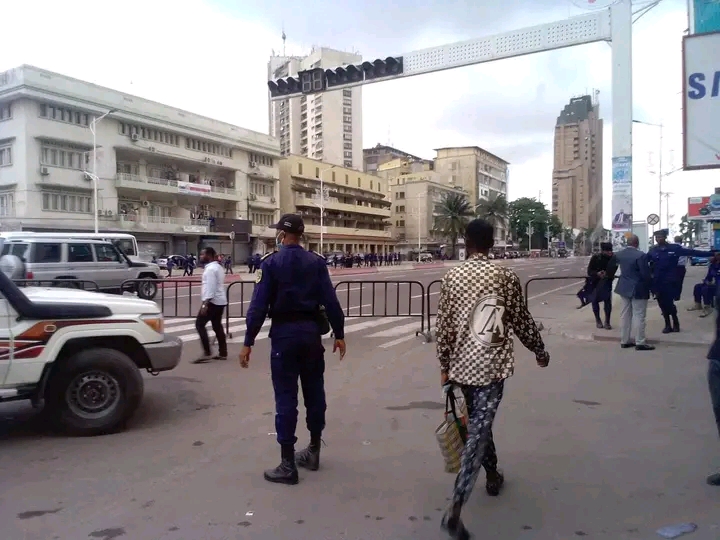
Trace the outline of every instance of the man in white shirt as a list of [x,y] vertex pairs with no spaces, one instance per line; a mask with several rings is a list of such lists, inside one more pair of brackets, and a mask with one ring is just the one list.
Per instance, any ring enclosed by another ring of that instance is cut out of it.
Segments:
[[[202,304],[196,319],[196,327],[203,349],[204,354],[192,363],[203,363],[212,360],[227,360],[227,342],[222,323],[222,316],[228,302],[224,284],[225,272],[219,263],[216,251],[210,246],[201,251],[200,259],[204,264],[204,269],[202,277],[202,287],[201,296]],[[218,355],[212,357],[208,334],[206,328],[207,322],[210,322],[218,342]]]

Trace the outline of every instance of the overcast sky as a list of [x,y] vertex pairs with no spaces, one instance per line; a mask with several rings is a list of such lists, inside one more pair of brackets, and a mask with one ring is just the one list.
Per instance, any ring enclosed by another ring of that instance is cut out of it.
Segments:
[[[369,59],[563,19],[609,5],[612,0],[508,0],[490,3],[473,0],[121,0],[40,0],[3,3],[3,30],[0,34],[0,71],[25,63],[124,91],[255,130],[267,132],[266,62],[272,50],[282,50],[281,32],[285,28],[288,54],[306,54],[313,45],[358,51]],[[553,129],[558,114],[570,98],[599,89],[601,115],[605,118],[604,203],[606,227],[610,221],[611,138],[610,45],[599,43],[369,86],[364,89],[363,114],[364,145],[387,144],[431,159],[435,147],[476,144],[510,161],[510,199],[541,194],[543,202],[550,203]],[[665,0],[634,25],[634,115],[637,120],[666,124],[663,159],[666,172],[681,165],[681,39],[687,24],[685,0]],[[656,165],[659,152],[658,129],[636,124],[634,138],[634,213],[637,220],[658,209]],[[666,191],[671,191],[670,210],[677,222],[686,209],[688,196],[709,195],[720,180],[718,173],[681,172],[665,178]]]

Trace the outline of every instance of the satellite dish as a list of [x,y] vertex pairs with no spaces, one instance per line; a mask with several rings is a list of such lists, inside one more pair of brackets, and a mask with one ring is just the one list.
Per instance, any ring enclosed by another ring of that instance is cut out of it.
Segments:
[[0,258],[0,272],[4,273],[10,280],[21,280],[25,278],[25,269],[24,264],[20,258],[14,255],[6,255],[1,257]]

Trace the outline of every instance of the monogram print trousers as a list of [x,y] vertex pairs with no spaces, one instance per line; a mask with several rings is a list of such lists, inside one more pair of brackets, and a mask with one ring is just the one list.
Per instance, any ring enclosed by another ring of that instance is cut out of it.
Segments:
[[492,432],[492,425],[499,405],[503,395],[504,385],[504,379],[484,386],[464,386],[462,390],[466,401],[468,412],[468,438],[462,456],[460,470],[456,478],[453,495],[453,503],[465,504],[468,500],[481,469],[484,468],[488,471],[495,471],[497,467],[497,457]]

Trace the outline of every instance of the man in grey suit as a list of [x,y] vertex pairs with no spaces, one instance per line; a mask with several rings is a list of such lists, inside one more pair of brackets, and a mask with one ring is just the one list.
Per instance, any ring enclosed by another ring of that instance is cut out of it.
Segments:
[[[654,350],[654,346],[648,345],[645,338],[646,320],[646,313],[650,292],[651,274],[646,254],[638,249],[639,239],[636,235],[632,235],[628,239],[626,248],[615,254],[608,267],[619,267],[620,275],[615,288],[615,293],[621,297],[621,348],[629,348],[634,346],[636,350],[643,351]],[[635,334],[635,342],[631,340],[631,334]]]

